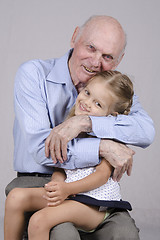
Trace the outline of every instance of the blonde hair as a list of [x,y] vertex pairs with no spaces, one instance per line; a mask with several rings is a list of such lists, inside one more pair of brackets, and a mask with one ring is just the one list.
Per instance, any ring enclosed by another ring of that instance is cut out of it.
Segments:
[[[113,93],[117,98],[117,100],[114,105],[114,112],[116,112],[119,114],[129,115],[130,109],[132,105],[134,92],[133,88],[133,84],[129,78],[128,76],[123,74],[118,71],[114,71],[110,70],[110,71],[99,72],[88,81],[87,84],[91,81],[97,77],[101,77],[104,81],[105,80],[108,85]],[[67,118],[67,119],[71,117],[75,116],[75,105],[74,105],[69,114]]]
[[118,114],[125,114],[125,115],[129,114],[131,106],[132,106],[134,92],[133,88],[133,84],[127,75],[123,74],[118,71],[113,71],[109,70],[111,71],[106,71],[97,73],[92,79],[99,76],[100,77],[106,81],[109,86],[111,90],[118,99],[114,106],[114,111],[118,112]]

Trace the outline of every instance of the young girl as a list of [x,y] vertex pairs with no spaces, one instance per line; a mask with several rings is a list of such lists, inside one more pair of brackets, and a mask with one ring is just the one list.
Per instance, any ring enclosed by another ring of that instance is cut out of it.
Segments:
[[[108,217],[113,208],[122,208],[131,210],[131,205],[127,202],[121,200],[120,189],[119,183],[113,181],[111,175],[113,169],[106,159],[102,159],[101,163],[97,166],[83,169],[67,170],[61,170],[57,169],[53,174],[51,183],[46,184],[45,188],[17,188],[12,190],[8,195],[6,203],[5,226],[5,240],[18,240],[22,238],[24,227],[24,213],[31,211],[38,211],[33,214],[29,222],[28,232],[29,236],[29,240],[44,240],[49,239],[49,233],[51,228],[58,224],[65,222],[71,222],[78,228],[84,231],[93,231],[102,221]],[[128,77],[117,71],[107,71],[96,75],[88,82],[86,87],[79,93],[74,108],[73,108],[69,117],[76,115],[104,116],[122,114],[128,114],[132,105],[133,89],[132,83]],[[87,137],[82,134],[80,137]],[[52,193],[50,190],[52,187]]]

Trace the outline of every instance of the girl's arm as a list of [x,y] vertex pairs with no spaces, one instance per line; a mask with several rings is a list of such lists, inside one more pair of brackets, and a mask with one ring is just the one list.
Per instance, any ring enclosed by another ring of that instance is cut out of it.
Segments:
[[106,183],[111,175],[112,169],[112,167],[109,162],[104,159],[102,159],[101,163],[96,167],[96,171],[93,173],[84,178],[74,182],[67,183],[67,185],[66,187],[69,194],[70,195],[77,194],[82,192],[86,192],[97,188],[101,186]]
[[54,168],[54,171],[51,178],[51,181],[58,182],[64,182],[66,178],[66,175],[63,169],[59,168]]
[[74,182],[68,183],[61,181],[62,182],[57,181],[55,182],[53,181],[45,185],[46,193],[47,196],[45,197],[48,201],[48,206],[55,206],[61,204],[68,196],[77,194],[82,192],[86,192],[97,188],[101,186],[107,182],[111,174],[113,168],[112,167],[105,159],[102,159],[101,163],[96,167],[96,171],[88,176],[80,180]]

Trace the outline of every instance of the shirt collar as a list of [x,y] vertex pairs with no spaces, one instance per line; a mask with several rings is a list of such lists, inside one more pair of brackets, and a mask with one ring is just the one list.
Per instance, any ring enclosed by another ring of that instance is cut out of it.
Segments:
[[58,83],[65,84],[70,84],[72,83],[73,85],[69,71],[68,64],[68,60],[70,56],[71,55],[73,50],[72,49],[70,50],[63,56],[57,59],[55,59],[54,65],[51,70],[49,74],[48,75],[46,80]]

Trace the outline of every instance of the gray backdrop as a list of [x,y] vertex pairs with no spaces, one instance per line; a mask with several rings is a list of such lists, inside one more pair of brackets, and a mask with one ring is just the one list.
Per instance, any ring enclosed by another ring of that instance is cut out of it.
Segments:
[[149,148],[145,149],[133,148],[137,151],[134,160],[134,165],[131,177],[123,176],[121,187],[124,199],[128,200],[132,203],[133,207],[132,215],[141,229],[141,240],[160,239],[160,189],[159,182],[160,178],[159,147],[160,138],[159,134],[160,128],[158,124],[160,120],[159,107],[159,98],[160,82],[159,78],[160,58],[160,13],[159,15],[160,4],[159,0],[72,0],[5,0],[0,0],[0,104],[1,108],[0,127],[1,131],[0,144],[1,148],[0,153],[1,168],[0,181],[0,239],[3,239],[3,228],[4,206],[5,197],[4,193],[4,189],[7,183],[14,178],[16,174],[13,170],[12,162],[13,156],[13,144],[12,131],[14,115],[13,104],[13,89],[15,73],[21,63],[30,59],[39,58],[46,59],[63,55],[70,46],[70,39],[75,27],[82,24],[90,15],[97,14],[105,14],[113,16],[119,20],[127,33],[128,39],[128,43],[125,56],[119,67],[119,70],[130,75],[135,85],[136,93],[140,96],[140,101],[144,108],[154,120],[156,131],[156,136],[154,142]]

